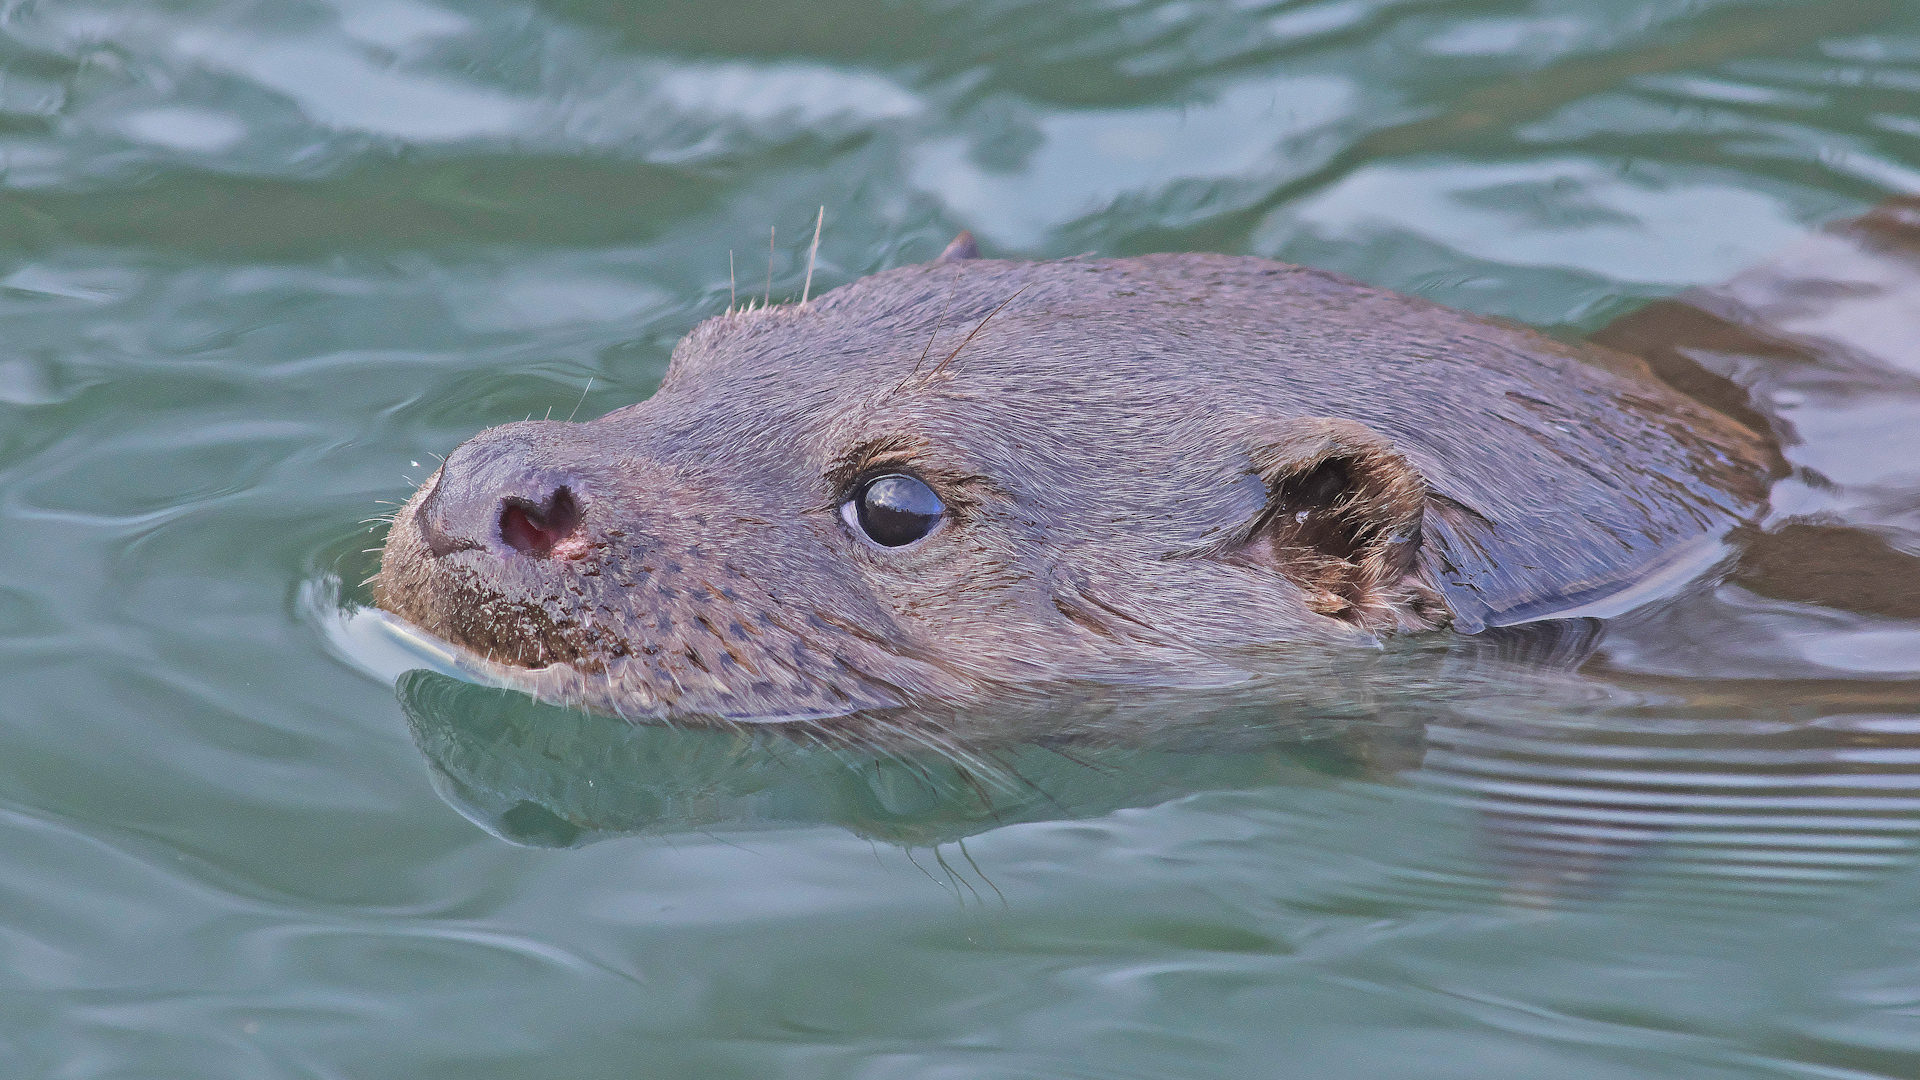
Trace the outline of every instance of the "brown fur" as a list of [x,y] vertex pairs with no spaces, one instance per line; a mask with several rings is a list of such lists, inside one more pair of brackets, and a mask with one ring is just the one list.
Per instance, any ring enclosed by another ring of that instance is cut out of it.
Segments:
[[[714,317],[687,335],[655,397],[591,422],[505,424],[464,443],[397,516],[375,587],[380,606],[489,660],[500,677],[552,698],[624,715],[689,721],[889,715],[1039,697],[1062,685],[1215,686],[1399,633],[1526,622],[1619,592],[1659,563],[1754,519],[1778,458],[1753,431],[1668,390],[1631,357],[1580,347],[1312,270],[1257,259],[1193,254],[1030,263],[978,260],[960,243],[949,259],[864,278],[805,304]],[[880,549],[850,532],[837,510],[861,477],[908,471],[934,488],[949,510],[941,529],[909,548]],[[540,524],[546,508],[578,524],[533,556],[505,544],[499,519],[509,503]]]

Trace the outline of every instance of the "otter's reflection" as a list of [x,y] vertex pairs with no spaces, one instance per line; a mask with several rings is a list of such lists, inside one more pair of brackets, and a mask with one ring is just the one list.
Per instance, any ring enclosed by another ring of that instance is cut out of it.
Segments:
[[[1428,711],[1465,696],[1482,703],[1564,696],[1572,685],[1562,673],[1591,651],[1598,623],[1580,620],[1408,643],[1374,657],[1350,657],[1210,695],[1114,698],[1107,687],[1058,701],[1038,720],[1023,717],[1018,737],[930,743],[885,725],[829,730],[801,725],[678,728],[633,724],[536,702],[518,692],[477,685],[423,670],[400,677],[400,699],[443,797],[482,828],[513,843],[569,847],[613,836],[781,824],[837,824],[868,837],[910,845],[939,844],[1015,822],[1086,818],[1200,791],[1249,789],[1327,775],[1391,778],[1421,767]],[[947,730],[993,730],[993,717],[955,717]]]
[[637,725],[538,703],[517,692],[474,685],[431,672],[415,670],[399,681],[401,701],[442,796],[463,815],[503,840],[535,846],[576,846],[616,836],[794,825],[838,825],[868,838],[911,846],[940,845],[1009,823],[1095,817],[1119,808],[1157,804],[1193,791],[1248,788],[1297,780],[1330,756],[1319,740],[1212,748],[1204,753],[1163,748],[1031,743],[953,753],[866,740],[858,745],[805,732],[746,727],[733,730]]
[[[1070,710],[1060,716],[1061,737],[956,752],[752,728],[729,731],[636,725],[536,703],[522,695],[416,670],[400,680],[401,700],[442,797],[480,827],[515,844],[568,848],[620,836],[830,825],[908,848],[935,847],[1011,823],[1090,818],[1207,791],[1248,791],[1301,784],[1390,783],[1416,797],[1470,806],[1479,865],[1449,868],[1450,883],[1546,906],[1612,895],[1638,877],[1733,886],[1743,893],[1820,890],[1903,864],[1920,835],[1920,684],[1720,683],[1600,680],[1572,674],[1602,637],[1598,624],[1579,621],[1418,645],[1378,657],[1364,681],[1395,689],[1373,694],[1365,709],[1310,715],[1218,700],[1148,734],[1123,722],[1104,731]],[[1340,691],[1352,696],[1354,672],[1337,672]],[[1101,702],[1101,719],[1123,715]]]

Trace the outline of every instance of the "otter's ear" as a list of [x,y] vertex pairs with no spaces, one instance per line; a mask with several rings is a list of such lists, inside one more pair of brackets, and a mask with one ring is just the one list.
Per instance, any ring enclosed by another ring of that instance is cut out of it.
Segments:
[[939,263],[952,262],[980,258],[980,252],[973,234],[968,230],[961,230],[934,261]]
[[1262,424],[1249,447],[1250,459],[1268,489],[1264,508],[1219,556],[1240,564],[1266,567],[1299,584],[1313,610],[1377,633],[1433,629],[1448,623],[1446,608],[1436,590],[1421,578],[1422,522],[1430,494],[1426,480],[1384,436],[1355,421],[1333,418],[1298,418]]

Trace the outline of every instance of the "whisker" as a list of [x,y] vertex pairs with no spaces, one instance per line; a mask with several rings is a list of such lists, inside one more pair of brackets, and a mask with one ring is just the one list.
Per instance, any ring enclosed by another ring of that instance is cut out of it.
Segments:
[[824,205],[821,205],[816,221],[816,229],[810,250],[801,303],[803,307],[807,304],[810,294],[810,286],[821,235],[824,218]]
[[[963,885],[973,894],[975,899],[984,905],[984,901],[979,892],[972,884],[954,870],[945,860],[940,845],[936,844],[931,848],[938,864],[948,875],[951,880]],[[964,899],[961,904],[964,908]]]
[[577,414],[578,410],[584,403],[585,398],[590,390],[594,378],[591,374],[579,400],[574,410],[569,415],[567,422],[571,423]]
[[933,330],[921,356],[917,358],[913,368],[893,389],[890,393],[897,394],[918,376],[920,369],[936,340],[957,293],[957,277],[959,272],[956,266],[954,278],[950,288],[949,295],[936,320]]
[[920,363],[926,359],[943,325],[945,317],[952,305],[953,300],[957,294],[957,273],[956,279],[950,288],[949,295],[938,316],[932,332],[920,358],[916,362],[914,373],[917,374]]
[[727,311],[729,315],[733,313],[737,304],[737,297],[734,258],[734,251],[730,248],[729,253],[729,305]]
[[928,374],[927,378],[931,379],[945,369],[987,324],[990,320],[1028,288],[1032,283],[1023,286],[988,314],[960,344]]
[[982,882],[995,892],[1004,909],[1010,906],[1005,896],[984,872],[965,847],[964,837],[956,841],[959,850]]
[[[913,855],[910,847],[903,847],[903,851],[911,863],[934,883],[946,892],[951,882],[943,882],[936,878],[924,867],[920,865]],[[958,888],[954,887],[953,891],[957,900],[960,898]]]

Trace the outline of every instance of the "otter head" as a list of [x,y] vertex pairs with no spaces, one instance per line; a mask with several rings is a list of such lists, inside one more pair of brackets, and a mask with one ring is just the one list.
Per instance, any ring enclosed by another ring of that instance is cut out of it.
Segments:
[[1448,615],[1418,561],[1427,487],[1387,437],[1350,417],[1298,414],[1240,391],[1227,371],[1186,359],[1209,346],[1177,319],[1147,330],[1098,264],[1016,264],[952,260],[880,274],[803,305],[730,314],[701,324],[679,347],[655,396],[590,423],[530,422],[493,427],[458,447],[397,516],[375,585],[380,606],[503,669],[545,673],[549,695],[628,715],[680,718],[824,717],[931,701],[970,700],[1065,680],[1186,684],[1227,679],[1264,652],[1444,625]]
[[[703,322],[679,344],[657,394],[592,422],[504,424],[461,444],[396,517],[375,587],[380,606],[483,659],[495,675],[549,698],[624,715],[681,720],[827,718],[879,710],[981,704],[1073,683],[1169,688],[1227,684],[1276,659],[1479,618],[1501,594],[1519,604],[1626,573],[1617,540],[1585,541],[1579,522],[1658,539],[1685,531],[1625,521],[1657,500],[1619,498],[1567,464],[1565,418],[1531,406],[1545,395],[1612,400],[1568,375],[1578,364],[1543,340],[1292,266],[1216,256],[1158,256],[1132,260],[1019,263],[957,258],[878,274],[801,305],[734,313]],[[1514,491],[1552,489],[1574,512],[1546,544],[1526,544],[1433,483],[1436,472],[1455,489],[1479,489],[1523,527],[1535,504]],[[1590,404],[1599,456],[1666,438]]]

